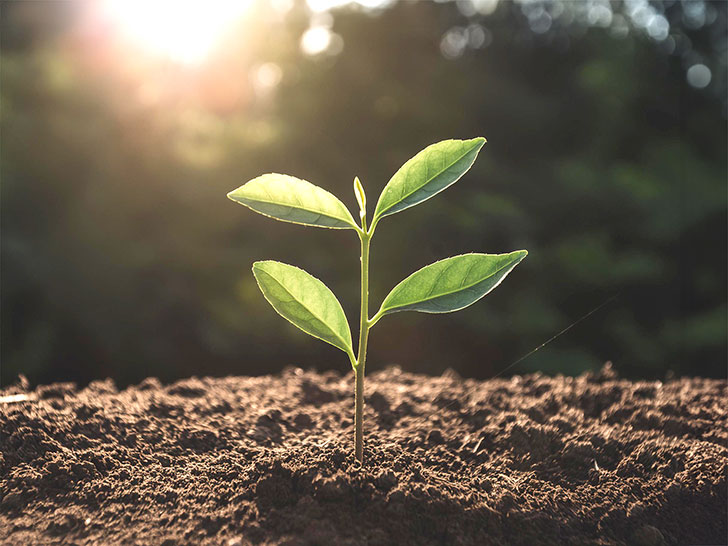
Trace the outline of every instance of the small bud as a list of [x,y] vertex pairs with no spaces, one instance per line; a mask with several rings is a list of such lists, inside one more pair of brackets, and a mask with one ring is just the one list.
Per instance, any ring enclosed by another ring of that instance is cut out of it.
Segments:
[[358,203],[360,208],[360,216],[363,218],[366,214],[366,196],[362,185],[358,177],[355,177],[354,182],[354,192]]

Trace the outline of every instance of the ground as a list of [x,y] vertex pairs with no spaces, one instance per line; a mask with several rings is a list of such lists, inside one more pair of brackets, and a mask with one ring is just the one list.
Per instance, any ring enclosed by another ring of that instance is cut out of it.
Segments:
[[292,368],[273,376],[188,379],[166,386],[151,378],[119,392],[109,379],[78,390],[73,384],[54,384],[31,389],[23,381],[0,392],[0,540],[4,544],[131,544],[148,545],[347,544],[351,545],[628,544],[647,546],[666,544],[725,544],[727,540],[728,392],[727,381],[697,378],[652,382],[620,381],[610,367],[576,378],[532,375],[485,381],[466,380],[449,371],[439,377],[408,374],[394,367],[368,376],[366,385],[365,460],[362,468],[353,459],[353,374],[319,373]]

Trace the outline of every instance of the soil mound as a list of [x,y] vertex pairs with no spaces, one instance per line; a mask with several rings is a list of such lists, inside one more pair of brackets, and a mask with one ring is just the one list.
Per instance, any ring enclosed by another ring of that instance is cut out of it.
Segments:
[[80,391],[72,384],[56,384],[29,390],[21,384],[0,391],[0,513],[0,540],[6,544],[216,544],[356,545],[621,544],[652,546],[667,544],[723,544],[727,541],[728,395],[727,381],[692,378],[661,383],[620,381],[608,367],[596,374],[550,378],[539,374],[487,381],[463,380],[450,371],[438,377],[407,374],[394,367],[368,376],[366,388],[364,468],[353,461],[353,376],[290,369],[277,376],[187,379],[167,386],[152,378],[120,392],[111,381],[95,382]]

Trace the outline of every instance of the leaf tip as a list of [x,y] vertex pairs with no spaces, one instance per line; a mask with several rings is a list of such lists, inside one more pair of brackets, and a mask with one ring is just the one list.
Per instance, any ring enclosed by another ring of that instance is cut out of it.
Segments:
[[268,261],[257,261],[253,263],[251,268],[254,274],[258,271],[262,270],[264,265],[270,262]]
[[479,149],[481,148],[487,143],[487,139],[484,137],[476,137],[471,140],[471,141],[475,143],[478,147]]
[[528,251],[524,249],[521,250],[513,251],[513,252],[509,254],[514,257],[516,263],[520,263],[528,254]]

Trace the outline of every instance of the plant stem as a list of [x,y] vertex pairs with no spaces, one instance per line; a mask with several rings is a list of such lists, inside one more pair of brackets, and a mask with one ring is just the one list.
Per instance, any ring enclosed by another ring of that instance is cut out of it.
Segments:
[[359,463],[363,464],[363,419],[364,397],[364,381],[367,345],[370,325],[368,318],[368,308],[369,286],[368,276],[369,270],[369,253],[371,234],[366,233],[366,224],[364,223],[364,233],[361,237],[361,301],[359,347],[355,369],[355,456]]

